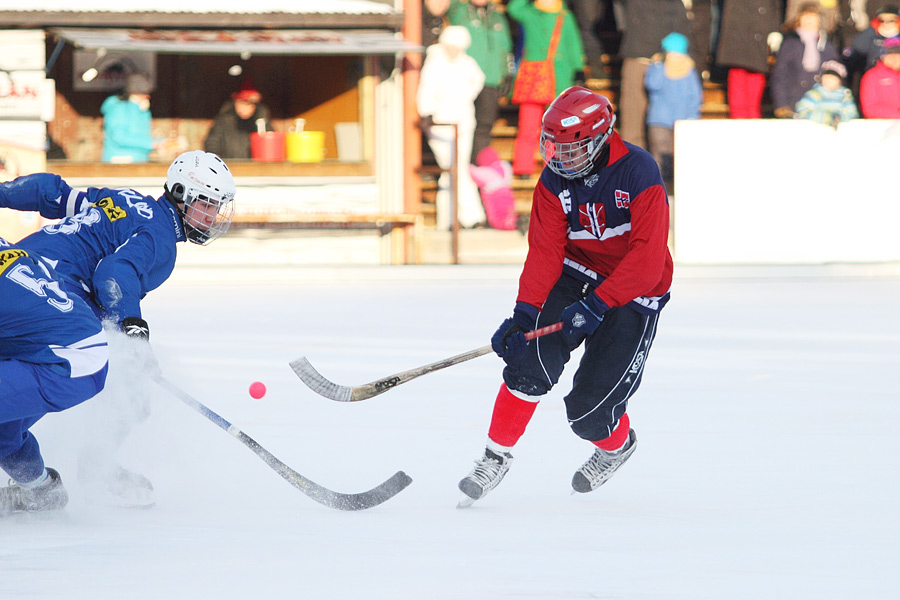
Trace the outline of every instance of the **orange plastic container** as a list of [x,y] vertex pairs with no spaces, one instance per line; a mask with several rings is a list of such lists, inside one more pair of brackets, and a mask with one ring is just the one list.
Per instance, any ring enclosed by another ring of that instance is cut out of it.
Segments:
[[251,152],[251,156],[253,160],[263,162],[283,162],[285,159],[285,134],[281,132],[270,132],[260,133],[254,132],[250,134]]

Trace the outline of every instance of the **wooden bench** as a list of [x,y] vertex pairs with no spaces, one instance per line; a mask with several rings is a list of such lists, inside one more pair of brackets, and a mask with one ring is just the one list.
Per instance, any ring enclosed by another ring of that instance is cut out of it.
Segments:
[[254,213],[235,213],[232,223],[237,229],[254,227],[280,229],[378,229],[391,236],[391,264],[406,264],[405,235],[410,232],[413,246],[413,255],[415,264],[421,264],[421,250],[424,227],[424,218],[422,214],[391,213],[337,213],[273,211]]

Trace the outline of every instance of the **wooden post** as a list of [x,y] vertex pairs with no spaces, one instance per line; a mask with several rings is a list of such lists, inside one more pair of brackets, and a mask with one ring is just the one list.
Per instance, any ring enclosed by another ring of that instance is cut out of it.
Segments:
[[[405,53],[402,64],[404,109],[403,114],[404,142],[403,173],[404,213],[421,214],[421,180],[419,172],[421,165],[421,132],[418,124],[419,118],[416,103],[416,95],[419,83],[419,74],[422,63],[422,54],[418,52]],[[402,31],[403,37],[414,44],[421,45],[422,8],[421,1],[404,2],[404,21]]]
[[451,252],[452,264],[459,264],[459,228],[458,211],[459,189],[458,125],[454,123],[450,125],[452,129],[452,138],[450,170],[449,197],[449,207],[451,222]]

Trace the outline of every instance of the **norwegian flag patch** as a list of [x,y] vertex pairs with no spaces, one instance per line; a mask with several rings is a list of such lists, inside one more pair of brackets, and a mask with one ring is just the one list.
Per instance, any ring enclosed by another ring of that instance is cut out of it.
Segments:
[[620,190],[615,190],[615,197],[616,207],[622,209],[628,209],[630,206],[630,193]]

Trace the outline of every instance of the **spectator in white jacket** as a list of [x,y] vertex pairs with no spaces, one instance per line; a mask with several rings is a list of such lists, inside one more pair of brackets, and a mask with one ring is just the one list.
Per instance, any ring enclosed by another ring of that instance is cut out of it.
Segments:
[[457,213],[460,226],[470,228],[485,222],[485,215],[477,188],[469,172],[470,157],[476,123],[474,102],[484,85],[485,76],[475,60],[465,53],[471,42],[470,33],[463,26],[448,26],[441,32],[438,42],[427,48],[417,92],[417,107],[431,149],[439,166],[445,170],[439,178],[436,205],[437,229],[448,230],[451,224],[450,203],[450,176],[447,170],[451,168],[453,145],[453,123],[457,126],[456,156],[458,180]]

